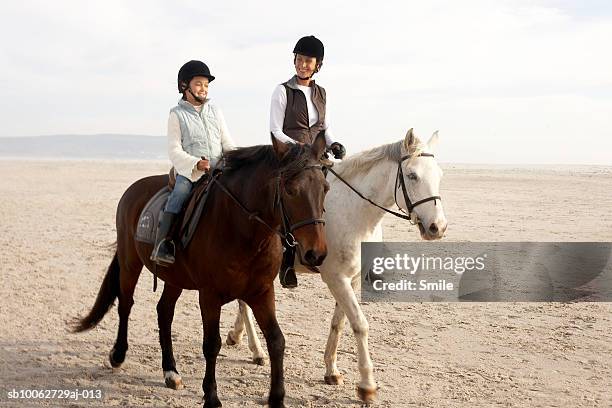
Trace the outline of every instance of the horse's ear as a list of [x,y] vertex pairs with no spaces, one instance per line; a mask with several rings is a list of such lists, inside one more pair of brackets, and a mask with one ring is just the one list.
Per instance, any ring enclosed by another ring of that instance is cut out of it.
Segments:
[[414,136],[413,132],[413,128],[410,128],[407,132],[404,141],[404,146],[407,152],[408,151],[409,151],[413,149],[413,148],[417,143],[418,139]]
[[326,143],[325,132],[324,130],[319,132],[312,145],[312,149],[316,157],[321,157],[323,154],[326,148]]
[[271,138],[273,147],[278,159],[280,160],[287,154],[291,147],[288,143],[284,143],[280,141],[271,133]]
[[427,143],[428,147],[428,149],[431,153],[435,153],[435,152],[437,149],[438,142],[439,138],[438,135],[438,131],[436,130],[433,134],[432,136]]

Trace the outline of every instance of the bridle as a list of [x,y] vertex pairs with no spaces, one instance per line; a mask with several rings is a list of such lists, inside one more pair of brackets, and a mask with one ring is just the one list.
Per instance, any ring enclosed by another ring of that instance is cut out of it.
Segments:
[[[320,224],[325,225],[325,219],[321,218],[313,218],[300,221],[296,223],[292,224],[284,205],[282,198],[282,194],[280,194],[282,186],[282,175],[277,175],[277,183],[275,193],[275,208],[278,206],[280,210],[281,214],[283,228],[284,240],[287,246],[294,247],[299,244],[298,243],[293,234],[294,231],[308,225],[315,225]],[[323,166],[319,164],[305,166],[302,170],[305,170],[313,168],[317,168],[323,171]]]
[[[407,191],[404,179],[404,174],[402,168],[402,164],[405,160],[410,159],[412,155],[401,156],[399,161],[396,176],[394,192],[394,201],[401,213],[388,209],[380,205],[368,198],[364,196],[330,167],[326,167],[331,173],[346,185],[361,198],[380,209],[397,217],[407,220],[413,225],[417,224],[418,221],[413,211],[417,206],[430,201],[434,201],[434,205],[436,205],[436,200],[441,200],[441,196],[431,196],[420,200],[413,203],[410,199]],[[401,188],[408,211],[407,213],[402,209],[397,200],[397,191]],[[434,157],[434,155],[430,153],[421,153],[413,157]]]
[[[232,199],[242,211],[246,213],[249,220],[255,220],[267,228],[271,232],[279,236],[284,242],[286,246],[294,247],[299,244],[292,232],[305,226],[314,224],[315,225],[320,224],[325,225],[325,219],[321,218],[312,218],[297,222],[292,224],[287,214],[282,197],[281,191],[282,187],[282,173],[276,177],[276,183],[274,203],[274,208],[278,207],[281,214],[282,225],[280,231],[272,227],[255,212],[250,211],[240,202],[238,198],[221,183],[218,181],[218,177],[213,177],[210,183],[216,183],[222,191]],[[323,171],[322,164],[315,164],[306,166],[300,169],[300,172],[310,169],[317,168]]]
[[[431,196],[418,201],[414,203],[410,200],[405,184],[402,166],[402,162],[412,157],[410,154],[402,157],[398,163],[398,167],[395,184],[394,195],[395,203],[401,212],[407,215],[410,221],[413,225],[416,224],[416,220],[412,218],[413,211],[417,206],[426,202],[434,201],[434,205],[437,205],[436,199],[441,201],[441,196]],[[406,214],[397,201],[397,192],[400,185],[408,211]],[[434,157],[434,155],[430,153],[421,153],[414,157]]]

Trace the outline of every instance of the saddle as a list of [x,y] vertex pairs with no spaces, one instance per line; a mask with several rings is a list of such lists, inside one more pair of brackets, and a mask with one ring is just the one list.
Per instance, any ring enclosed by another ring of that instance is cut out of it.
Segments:
[[[194,185],[190,196],[186,201],[185,209],[179,215],[177,222],[175,223],[173,235],[176,241],[178,235],[181,246],[185,249],[192,238],[202,214],[207,201],[209,190],[210,182],[213,177],[220,177],[221,171],[216,170],[213,174],[207,173],[200,178]],[[140,215],[136,232],[135,239],[140,242],[151,244],[155,244],[155,237],[160,215],[175,184],[176,180],[174,168],[169,171],[169,180],[168,185],[159,190],[147,203],[143,209]]]

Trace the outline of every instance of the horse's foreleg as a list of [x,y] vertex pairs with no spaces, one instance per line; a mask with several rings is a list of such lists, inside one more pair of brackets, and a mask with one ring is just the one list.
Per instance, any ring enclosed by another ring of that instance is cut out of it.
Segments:
[[219,326],[221,307],[221,302],[215,300],[211,296],[200,291],[199,300],[203,324],[204,337],[203,342],[203,352],[206,362],[205,376],[203,380],[202,387],[204,394],[204,408],[220,407],[221,403],[218,398],[217,393],[217,387],[215,374],[216,370],[216,360],[221,347],[221,342]]
[[345,325],[346,319],[346,315],[340,306],[336,303],[326,346],[324,357],[326,367],[326,371],[324,379],[326,384],[335,385],[343,383],[342,376],[337,367],[337,351],[339,340]]
[[182,380],[176,368],[176,364],[173,352],[173,347],[171,335],[171,330],[176,303],[182,292],[182,289],[165,283],[162,295],[157,305],[159,336],[160,344],[162,351],[162,368],[164,372],[164,378],[166,386],[173,389],[182,389],[183,385]]
[[360,399],[367,403],[375,400],[377,387],[373,377],[373,367],[368,348],[368,332],[369,328],[368,323],[360,307],[351,283],[350,279],[338,276],[334,279],[327,282],[329,288],[337,303],[346,315],[350,323],[357,342],[358,356],[358,365],[361,376],[361,378],[358,388],[358,392]]
[[252,299],[247,299],[247,303],[252,309],[255,317],[265,337],[270,358],[271,374],[271,384],[268,404],[270,408],[280,408],[284,407],[284,400],[285,394],[283,365],[285,346],[285,340],[282,332],[279,326],[275,315],[274,290],[273,285],[268,291]]
[[[325,352],[324,359],[326,366],[326,373],[324,379],[327,384],[333,385],[342,384],[343,380],[342,376],[337,367],[337,350],[340,338],[344,328],[346,320],[346,315],[340,305],[336,302]],[[360,275],[356,275],[352,280],[352,289],[355,291],[360,282],[359,281]]]

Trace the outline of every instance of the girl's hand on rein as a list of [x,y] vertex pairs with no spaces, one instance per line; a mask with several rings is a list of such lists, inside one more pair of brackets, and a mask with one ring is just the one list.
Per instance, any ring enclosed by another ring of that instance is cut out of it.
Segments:
[[197,169],[201,171],[209,171],[210,169],[210,164],[208,160],[206,159],[201,159],[197,164]]

